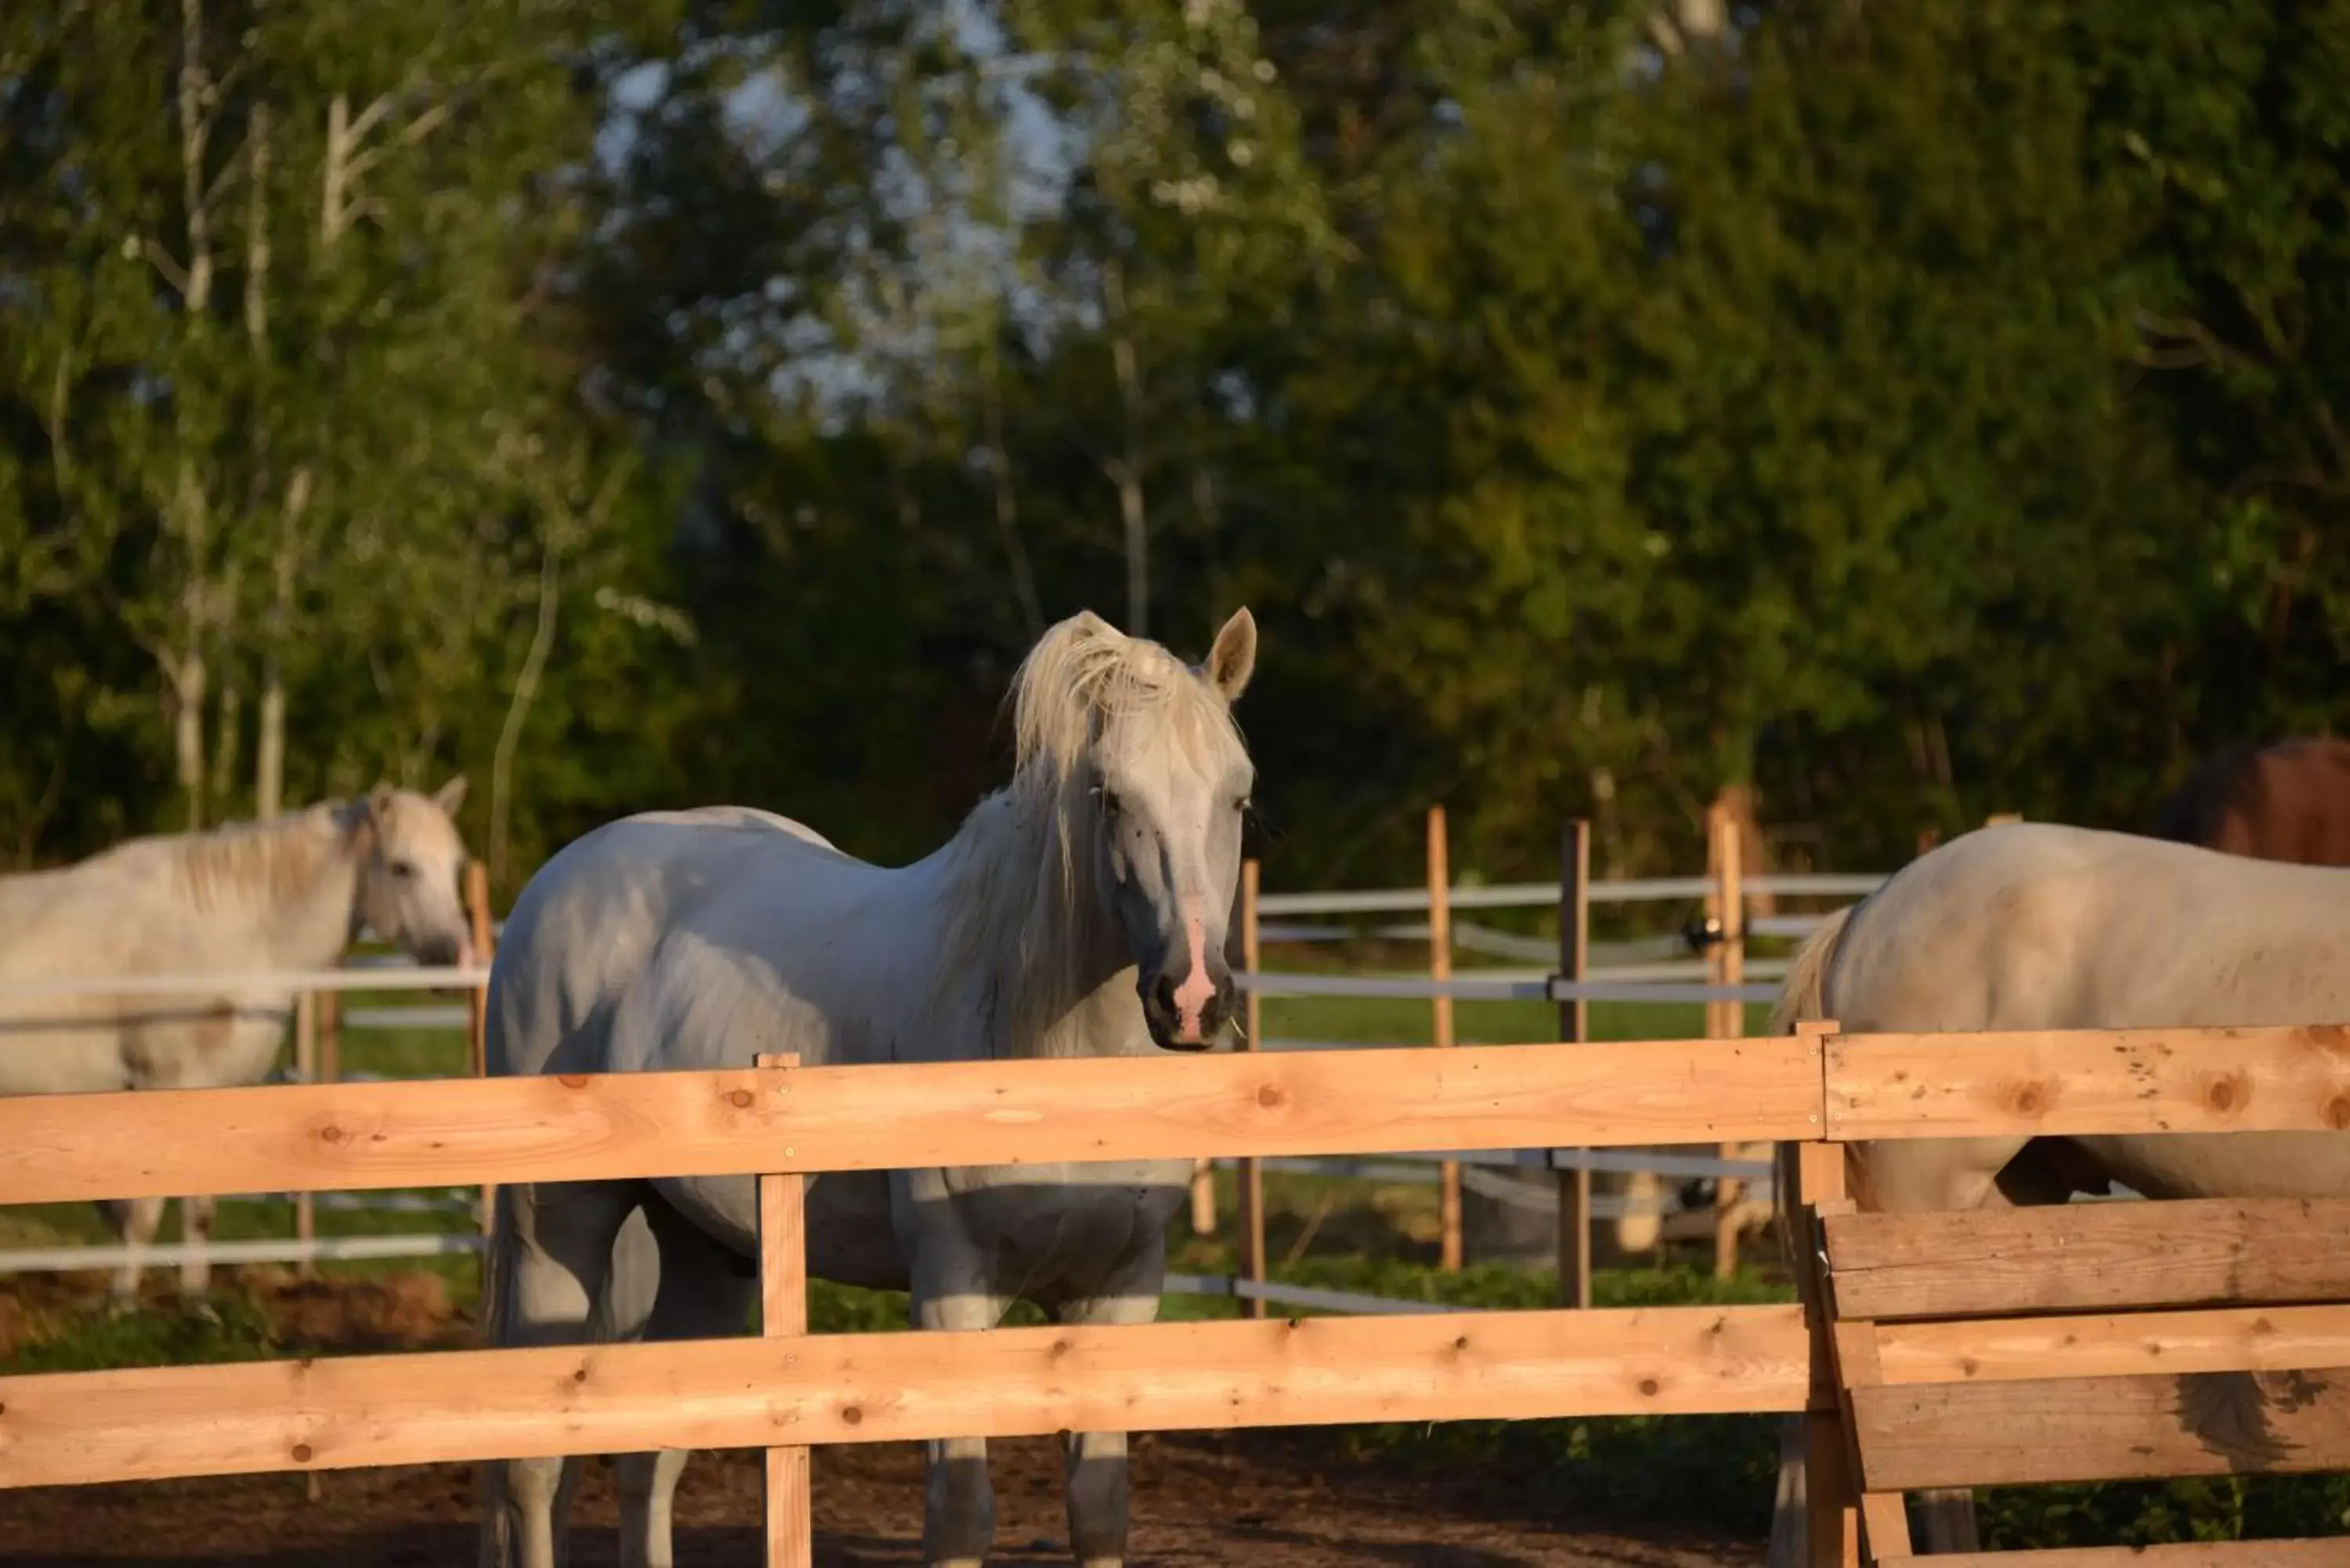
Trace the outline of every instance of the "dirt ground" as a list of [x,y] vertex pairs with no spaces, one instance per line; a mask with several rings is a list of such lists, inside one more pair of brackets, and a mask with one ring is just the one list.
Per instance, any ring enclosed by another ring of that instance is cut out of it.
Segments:
[[[1761,1561],[1759,1549],[1735,1544],[1587,1533],[1507,1509],[1467,1488],[1312,1474],[1271,1443],[1219,1436],[1169,1435],[1138,1439],[1132,1563],[1155,1568],[1320,1568],[1340,1564],[1408,1564],[1436,1568],[1739,1568]],[[218,1563],[283,1568],[432,1568],[473,1561],[473,1479],[462,1466],[328,1473],[314,1505],[298,1476],[277,1476],[17,1492],[0,1504],[0,1564],[121,1568]],[[890,1568],[919,1563],[922,1453],[910,1444],[819,1449],[815,1459],[817,1563],[825,1568]],[[756,1563],[761,1476],[754,1453],[698,1455],[680,1488],[678,1568]],[[1010,1568],[1066,1564],[1056,1447],[1045,1438],[991,1445],[1000,1515],[995,1563]],[[607,1468],[591,1466],[574,1520],[575,1568],[608,1568],[617,1563],[615,1501]]]
[[[1137,1568],[1318,1568],[1326,1564],[1408,1564],[1439,1568],[1745,1568],[1761,1562],[1760,1544],[1587,1531],[1545,1512],[1540,1501],[1463,1476],[1433,1480],[1380,1472],[1331,1473],[1327,1452],[1275,1433],[1146,1435],[1136,1438],[1132,1547]],[[0,1564],[120,1568],[217,1563],[271,1568],[419,1568],[473,1562],[475,1505],[470,1468],[442,1466],[325,1473],[314,1502],[301,1476],[283,1475],[0,1493]],[[924,1461],[918,1446],[889,1444],[817,1449],[814,1461],[817,1561],[825,1568],[889,1568],[918,1563]],[[436,1282],[393,1281],[356,1290],[283,1282],[264,1286],[270,1314],[289,1348],[384,1349],[463,1342],[465,1327],[449,1314]],[[677,1501],[679,1568],[757,1563],[762,1476],[755,1453],[699,1454],[688,1469]],[[1009,1568],[1066,1563],[1057,1444],[1038,1438],[990,1446],[999,1511],[996,1564]],[[579,1568],[616,1564],[616,1502],[608,1467],[590,1464],[574,1518],[572,1562]],[[0,1314],[0,1342],[38,1329],[38,1319],[67,1304],[54,1298]]]

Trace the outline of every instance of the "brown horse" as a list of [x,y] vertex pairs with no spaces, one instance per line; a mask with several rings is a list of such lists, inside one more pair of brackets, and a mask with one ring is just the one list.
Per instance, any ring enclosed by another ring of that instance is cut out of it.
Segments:
[[2158,812],[2151,836],[2251,857],[2311,865],[2350,867],[2350,742],[2300,737],[2259,749],[2243,744],[2220,753],[2201,763]]

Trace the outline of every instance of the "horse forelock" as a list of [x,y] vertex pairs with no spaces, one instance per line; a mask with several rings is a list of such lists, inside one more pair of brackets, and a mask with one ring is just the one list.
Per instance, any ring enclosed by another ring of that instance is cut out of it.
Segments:
[[[1033,1043],[1050,1026],[1055,1011],[1074,1003],[1070,982],[1084,964],[1091,932],[1077,924],[1109,913],[1080,886],[1102,819],[1091,797],[1098,766],[1163,750],[1208,765],[1221,750],[1242,746],[1230,707],[1199,673],[1159,643],[1125,635],[1088,613],[1051,628],[1022,662],[1010,693],[1016,763],[1011,786],[975,807],[958,838],[962,866],[941,981],[941,995],[979,965],[1010,956],[1023,982],[1017,994],[1001,1000],[1014,1040]],[[1105,744],[1120,748],[1118,758],[1095,754]]]
[[1033,788],[1054,792],[1080,768],[1091,748],[1106,735],[1118,736],[1120,744],[1172,743],[1193,756],[1239,741],[1230,707],[1197,672],[1156,641],[1125,636],[1087,613],[1059,623],[1044,636],[1024,661],[1012,686],[1017,778]]

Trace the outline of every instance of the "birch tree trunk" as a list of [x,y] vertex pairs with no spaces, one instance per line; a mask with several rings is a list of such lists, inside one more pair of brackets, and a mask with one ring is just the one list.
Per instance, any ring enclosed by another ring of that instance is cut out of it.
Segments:
[[1104,269],[1104,296],[1115,377],[1120,400],[1121,453],[1109,466],[1118,493],[1127,579],[1127,632],[1134,637],[1148,637],[1150,587],[1149,525],[1141,468],[1141,396],[1138,361],[1119,264],[1112,260]]
[[[182,404],[175,415],[178,451],[169,523],[185,556],[177,608],[177,632],[161,656],[171,693],[177,781],[183,794],[186,826],[192,831],[202,827],[205,819],[204,714],[208,684],[206,649],[212,608],[205,570],[210,551],[209,504],[196,461],[192,417]],[[177,278],[190,337],[201,337],[210,307],[213,273],[206,155],[212,127],[213,85],[203,59],[203,0],[182,0],[182,57],[176,93],[185,220],[186,257]]]
[[1003,396],[999,368],[992,355],[984,374],[983,393],[987,457],[997,530],[1006,556],[1013,591],[1028,642],[1039,639],[1045,628],[1038,590],[1021,532],[1003,422]]

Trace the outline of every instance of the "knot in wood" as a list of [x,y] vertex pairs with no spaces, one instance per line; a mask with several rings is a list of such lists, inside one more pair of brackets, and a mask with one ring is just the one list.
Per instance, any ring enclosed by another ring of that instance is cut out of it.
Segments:
[[1639,1393],[1646,1397],[1654,1397],[1660,1392],[1660,1381],[1653,1376],[1641,1378],[1638,1386]]
[[1453,1344],[1453,1350],[1458,1351],[1464,1351],[1469,1347],[1470,1342],[1468,1335],[1463,1334],[1457,1337]]
[[572,1376],[572,1380],[576,1385],[584,1384],[588,1379],[589,1375],[588,1368],[583,1365],[575,1370]]
[[739,1088],[730,1092],[726,1097],[729,1103],[738,1108],[749,1108],[754,1103],[754,1096],[747,1089]]
[[2039,1082],[2028,1081],[2012,1085],[2005,1097],[2007,1109],[2013,1115],[2020,1116],[2035,1117],[2044,1114],[2049,1097],[2046,1086]]
[[861,1408],[854,1405],[844,1407],[841,1413],[841,1418],[845,1425],[852,1427],[860,1425],[863,1417]]
[[308,1444],[296,1442],[290,1450],[290,1457],[295,1463],[308,1463],[313,1457],[313,1450]]
[[558,1075],[557,1080],[562,1086],[574,1090],[585,1088],[589,1081],[586,1075],[568,1074]]
[[1256,1096],[1259,1106],[1267,1108],[1275,1108],[1283,1104],[1285,1096],[1278,1086],[1269,1084],[1260,1086]]
[[330,1125],[322,1129],[319,1135],[323,1142],[329,1144],[340,1143],[345,1136],[344,1131],[336,1126]]
[[2250,1081],[2241,1073],[2216,1077],[2210,1081],[2205,1091],[2206,1103],[2214,1110],[2224,1113],[2239,1109],[2250,1101],[2251,1095]]

